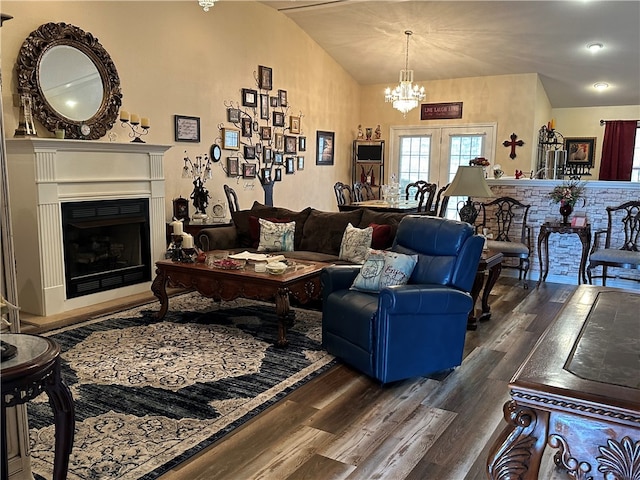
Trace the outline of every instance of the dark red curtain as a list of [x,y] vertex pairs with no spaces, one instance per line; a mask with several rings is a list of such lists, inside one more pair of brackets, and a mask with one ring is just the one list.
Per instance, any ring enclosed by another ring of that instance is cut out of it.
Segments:
[[617,120],[615,121],[607,121],[605,128],[602,153],[599,176],[599,180],[612,180],[629,181],[631,177],[636,132],[638,120]]

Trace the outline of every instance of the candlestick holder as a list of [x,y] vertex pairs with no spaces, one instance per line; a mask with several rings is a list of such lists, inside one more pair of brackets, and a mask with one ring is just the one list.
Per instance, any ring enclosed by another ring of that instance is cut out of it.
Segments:
[[132,143],[147,143],[139,137],[147,135],[150,128],[149,126],[143,126],[138,122],[131,121],[127,119],[122,118],[120,119],[122,127],[128,126],[131,130],[128,137],[133,138]]

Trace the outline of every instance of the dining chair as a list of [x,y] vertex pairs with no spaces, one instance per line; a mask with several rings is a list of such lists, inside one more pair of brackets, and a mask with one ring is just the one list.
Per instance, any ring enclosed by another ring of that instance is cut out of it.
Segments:
[[[427,182],[423,180],[416,180],[418,181],[409,183],[405,188],[405,198],[408,202],[411,198],[419,202],[418,203],[417,212],[429,212],[432,208],[433,201],[436,194],[437,184]],[[412,192],[415,188],[415,193]]]
[[370,184],[361,182],[355,182],[353,186],[353,194],[355,202],[360,202],[369,200],[373,200],[376,198],[374,194]]
[[225,184],[223,187],[225,195],[227,199],[227,202],[230,214],[240,210],[238,199],[236,192],[230,186]]
[[334,191],[337,201],[338,206],[343,205],[347,205],[353,202],[353,195],[352,190],[350,186],[341,182],[336,182],[334,185]]

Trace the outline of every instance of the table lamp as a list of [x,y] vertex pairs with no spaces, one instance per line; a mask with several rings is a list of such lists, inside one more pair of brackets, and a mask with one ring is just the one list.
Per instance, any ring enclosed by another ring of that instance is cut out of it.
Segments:
[[467,201],[458,211],[461,221],[466,222],[473,225],[478,215],[478,211],[475,207],[471,197],[493,197],[494,195],[485,180],[483,167],[473,166],[459,166],[454,178],[449,187],[445,190],[444,195],[449,197],[456,196],[468,196]]

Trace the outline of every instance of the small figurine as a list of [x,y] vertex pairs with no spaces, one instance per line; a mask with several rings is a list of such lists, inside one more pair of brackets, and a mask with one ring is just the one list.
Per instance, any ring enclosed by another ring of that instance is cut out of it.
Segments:
[[358,125],[358,132],[357,139],[361,140],[364,139],[364,133],[363,135],[362,124]]
[[372,138],[373,129],[371,128],[366,128],[366,140],[371,140]]
[[523,177],[523,172],[521,170],[517,170],[516,168],[515,173],[515,179],[519,179]]
[[378,124],[375,130],[375,138],[376,140],[380,140],[381,138],[381,128],[379,124]]

